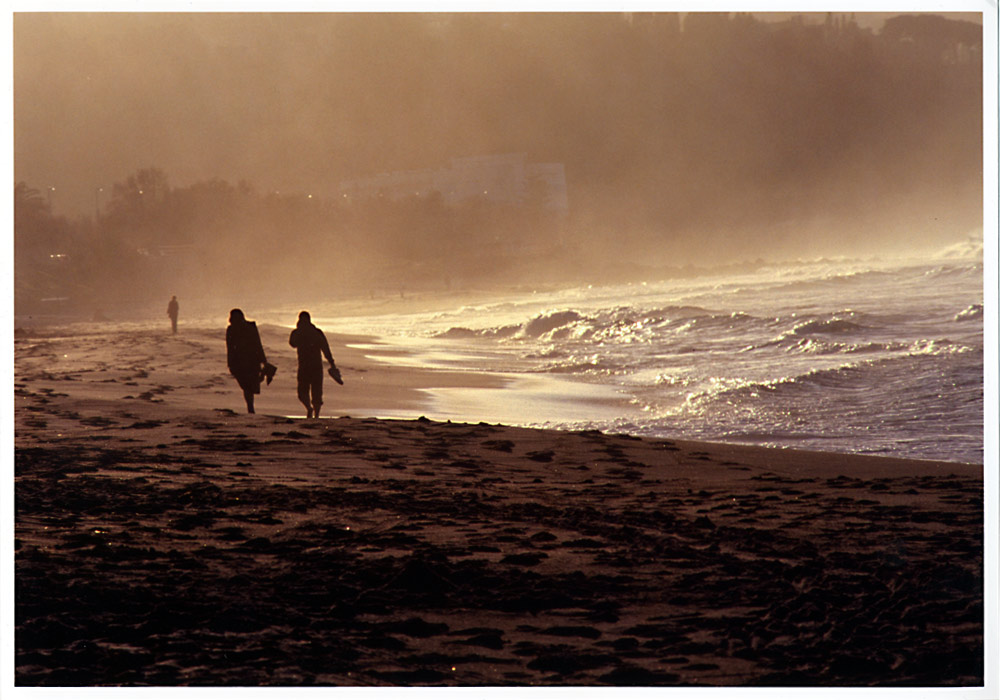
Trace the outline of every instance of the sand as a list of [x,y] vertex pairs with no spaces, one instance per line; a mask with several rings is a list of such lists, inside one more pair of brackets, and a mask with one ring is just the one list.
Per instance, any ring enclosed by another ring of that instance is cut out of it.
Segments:
[[263,326],[264,345],[280,373],[258,399],[258,414],[245,415],[239,391],[224,367],[224,327],[183,327],[179,335],[141,324],[84,324],[15,332],[15,683],[20,686],[574,685],[579,686],[978,686],[983,684],[983,469],[975,465],[826,454],[582,432],[541,431],[487,424],[370,418],[421,407],[427,387],[497,387],[499,381],[484,375],[408,370],[349,347],[372,340],[330,335],[346,386],[326,382],[325,419],[300,420],[287,329]]

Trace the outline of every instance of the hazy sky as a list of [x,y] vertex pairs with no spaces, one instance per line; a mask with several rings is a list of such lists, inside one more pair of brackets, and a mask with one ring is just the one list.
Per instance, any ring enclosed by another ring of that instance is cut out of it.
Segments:
[[[433,99],[412,100],[412,90],[434,90],[434,84],[419,86],[394,82],[370,63],[372,54],[391,60],[420,60],[420,56],[405,57],[406,47],[390,42],[372,53],[379,38],[345,32],[341,48],[326,46],[331,16],[244,14],[15,14],[14,18],[14,178],[50,195],[55,214],[90,215],[107,200],[111,185],[144,167],[159,167],[176,187],[217,177],[234,184],[245,179],[262,191],[281,190],[329,196],[342,178],[392,169],[438,166],[440,157],[474,155],[509,146],[491,139],[491,120],[517,117],[471,113],[435,130],[435,113],[415,114],[412,139],[401,133],[389,112],[417,104],[435,106]],[[858,15],[861,24],[877,28],[889,13]],[[481,76],[484,83],[503,79],[501,67],[508,57],[496,55],[497,74]],[[978,21],[980,14],[951,14],[957,18]],[[379,76],[378,84],[368,80],[371,69]],[[391,140],[383,129],[394,128]]]

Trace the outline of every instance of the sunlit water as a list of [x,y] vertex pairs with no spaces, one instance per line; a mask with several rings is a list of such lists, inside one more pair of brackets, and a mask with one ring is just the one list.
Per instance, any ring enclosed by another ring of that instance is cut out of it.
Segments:
[[644,435],[972,462],[983,460],[983,269],[980,257],[915,263],[815,264],[770,269],[739,277],[705,278],[509,295],[489,302],[442,312],[317,319],[321,326],[337,332],[369,333],[414,351],[394,362],[503,374],[512,381],[500,390],[442,389],[431,391],[427,417],[575,429],[595,429]]

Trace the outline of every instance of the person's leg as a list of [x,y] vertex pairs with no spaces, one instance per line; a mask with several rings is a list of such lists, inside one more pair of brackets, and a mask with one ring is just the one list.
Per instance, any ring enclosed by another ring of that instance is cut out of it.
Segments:
[[309,395],[310,389],[309,382],[299,378],[297,390],[299,400],[303,404],[307,411],[307,418],[313,418],[313,407],[310,401]]
[[312,388],[312,399],[315,417],[319,417],[320,408],[323,402],[322,379],[322,375],[320,377],[314,380]]
[[255,414],[254,405],[254,394],[252,389],[244,389],[244,396],[249,414]]

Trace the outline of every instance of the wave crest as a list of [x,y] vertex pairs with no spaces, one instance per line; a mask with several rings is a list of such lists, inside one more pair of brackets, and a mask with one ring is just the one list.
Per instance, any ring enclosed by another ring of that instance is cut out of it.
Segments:
[[842,318],[836,317],[831,318],[816,320],[801,323],[795,326],[789,333],[799,336],[809,334],[842,334],[858,332],[866,330],[864,326]]
[[961,321],[972,320],[982,318],[983,314],[983,304],[973,304],[957,314],[954,318],[955,321]]

